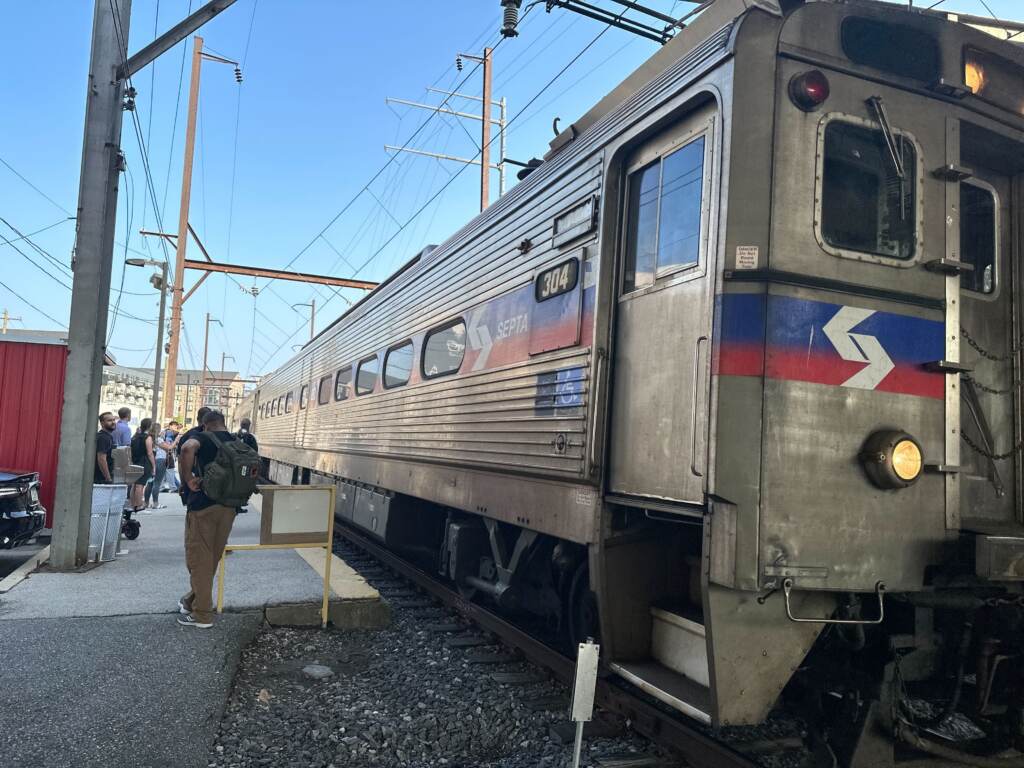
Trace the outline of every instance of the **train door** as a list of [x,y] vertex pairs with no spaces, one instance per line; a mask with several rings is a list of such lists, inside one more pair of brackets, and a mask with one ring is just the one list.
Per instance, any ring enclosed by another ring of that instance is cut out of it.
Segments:
[[609,490],[612,494],[703,504],[706,470],[710,344],[714,270],[710,268],[713,248],[709,248],[715,127],[714,110],[707,107],[637,149],[626,161],[622,238],[619,247],[618,309],[614,351],[612,416],[609,439]]
[[1021,203],[1013,199],[1013,179],[1005,174],[974,165],[971,176],[959,183],[960,241],[961,259],[974,268],[961,274],[961,358],[973,369],[961,377],[961,513],[963,527],[984,530],[994,524],[1021,523],[1016,496],[1018,466],[1015,446],[1019,439],[1019,371],[1013,370],[1021,331],[1014,320],[1014,280],[1019,279],[1010,263],[1015,248],[1013,219]]

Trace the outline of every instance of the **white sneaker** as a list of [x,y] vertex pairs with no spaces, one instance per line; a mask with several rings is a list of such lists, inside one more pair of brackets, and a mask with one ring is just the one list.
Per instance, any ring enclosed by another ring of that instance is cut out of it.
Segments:
[[196,619],[193,614],[188,613],[176,619],[178,623],[183,626],[189,626],[199,628],[211,628],[214,624],[201,622]]

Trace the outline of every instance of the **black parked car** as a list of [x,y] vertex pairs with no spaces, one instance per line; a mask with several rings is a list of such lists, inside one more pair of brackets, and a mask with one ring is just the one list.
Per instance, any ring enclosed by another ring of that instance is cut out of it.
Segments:
[[12,548],[29,540],[44,526],[46,514],[39,501],[39,475],[35,472],[0,468],[0,547]]

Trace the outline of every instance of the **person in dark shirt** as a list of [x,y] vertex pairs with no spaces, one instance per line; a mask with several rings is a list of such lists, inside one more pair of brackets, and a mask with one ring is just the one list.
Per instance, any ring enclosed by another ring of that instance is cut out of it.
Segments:
[[248,417],[240,420],[240,428],[235,437],[244,442],[254,451],[258,453],[258,444],[257,440],[251,431],[251,421]]
[[[198,409],[196,416],[196,425],[188,430],[175,441],[175,452],[180,458],[182,448],[187,441],[194,438],[203,431],[203,420],[207,414],[212,410],[208,407],[204,406]],[[186,478],[183,475],[179,477],[184,488]]]
[[112,484],[112,451],[114,447],[114,432],[117,421],[113,413],[105,412],[98,416],[101,429],[97,432],[96,443],[96,464],[94,468],[94,484]]
[[179,466],[182,480],[181,495],[187,509],[185,525],[185,558],[190,577],[190,591],[179,600],[179,624],[201,628],[213,627],[213,608],[212,591],[214,574],[224,552],[237,510],[218,503],[206,496],[202,486],[203,469],[217,457],[218,448],[209,435],[214,434],[223,443],[237,439],[226,428],[223,415],[217,411],[208,411],[203,418],[203,431],[181,443]]

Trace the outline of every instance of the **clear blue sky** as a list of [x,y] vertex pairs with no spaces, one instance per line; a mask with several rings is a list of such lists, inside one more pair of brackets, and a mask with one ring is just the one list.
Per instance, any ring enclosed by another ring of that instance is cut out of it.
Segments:
[[[244,83],[237,86],[230,66],[204,63],[190,219],[214,259],[282,268],[315,237],[388,159],[383,143],[404,145],[429,112],[385,104],[386,95],[439,104],[426,87],[452,88],[470,73],[471,64],[460,74],[453,65],[456,52],[476,52],[499,39],[499,0],[376,1],[336,0],[241,0],[201,30],[208,50],[243,62]],[[7,1],[0,33],[0,62],[5,72],[0,157],[44,193],[40,194],[0,163],[0,216],[24,234],[48,228],[31,237],[57,264],[22,240],[10,246],[0,242],[0,307],[23,319],[12,327],[59,328],[67,322],[70,299],[68,265],[75,226],[67,218],[76,206],[93,2],[86,0]],[[319,330],[347,306],[330,291],[293,283],[257,281],[262,290],[255,300],[226,275],[211,276],[186,305],[182,366],[200,367],[205,313],[223,321],[210,332],[210,368],[219,368],[222,353],[234,357],[225,366],[255,376],[279,366],[308,334],[308,308],[290,306],[317,297]],[[296,270],[349,275],[382,247],[405,222],[464,166],[406,154],[369,187],[377,199],[364,193],[293,265]],[[125,254],[161,256],[160,245],[137,230],[158,228],[132,123],[125,119],[122,143],[130,172],[122,179],[111,301],[125,282],[109,346],[120,364],[152,366],[158,298],[148,282],[149,269],[121,268]],[[576,118],[656,49],[658,44],[612,29],[514,120],[508,134],[508,156],[523,160],[544,154],[555,116],[565,124]],[[186,98],[189,42],[173,49],[133,79],[163,229],[177,229]],[[540,4],[524,19],[520,35],[496,48],[494,97],[507,97],[510,117],[517,114],[605,25],[559,9],[547,15]],[[360,278],[379,281],[428,243],[439,243],[478,211],[478,175],[470,167],[357,274]],[[410,146],[472,158],[476,151],[480,123],[436,116]],[[134,51],[188,13],[189,0],[134,0],[129,50]],[[942,8],[985,15],[981,0],[946,0]],[[987,0],[995,14],[1020,18],[1016,0]],[[679,14],[692,3],[648,0],[649,7]],[[479,96],[481,83],[477,72],[460,89]],[[474,112],[473,102],[451,101],[453,108]],[[13,241],[17,234],[0,221],[0,235]],[[351,301],[361,292],[343,291]]]

